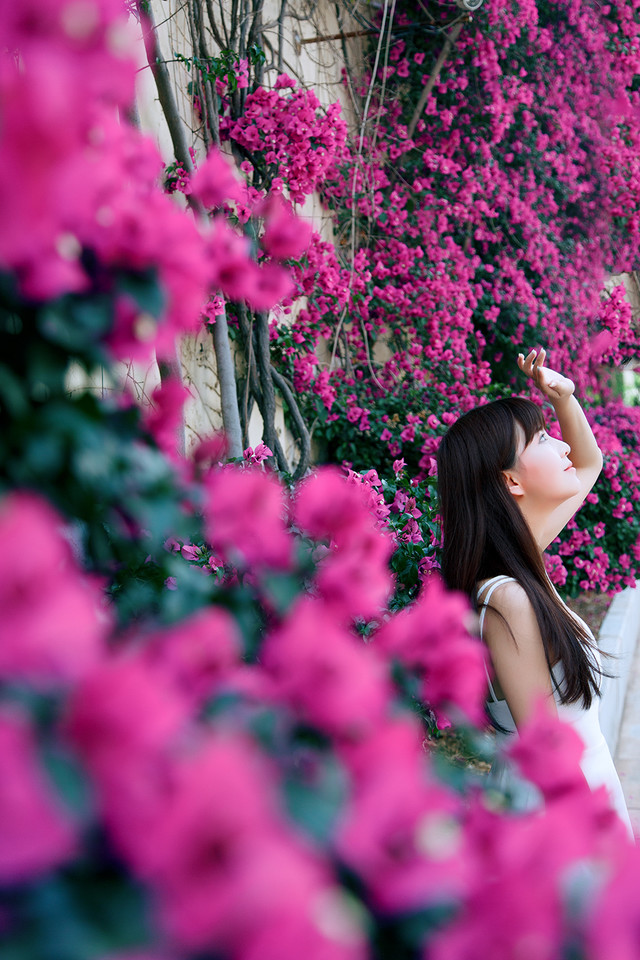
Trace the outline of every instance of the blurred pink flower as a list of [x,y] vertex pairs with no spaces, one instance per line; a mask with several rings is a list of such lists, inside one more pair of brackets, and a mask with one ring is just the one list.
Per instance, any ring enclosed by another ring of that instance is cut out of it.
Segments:
[[64,722],[64,732],[67,740],[78,753],[93,780],[100,811],[114,846],[136,873],[147,860],[149,843],[157,844],[157,836],[150,830],[158,809],[171,788],[174,757],[179,746],[191,731],[192,701],[182,697],[173,681],[139,656],[117,656],[86,680],[71,699]]
[[229,465],[209,473],[206,482],[206,494],[205,517],[207,538],[213,549],[227,561],[242,569],[249,567],[287,569],[291,563],[293,554],[293,541],[285,524],[286,507],[283,487],[273,476],[260,470],[239,468]]
[[311,241],[312,231],[311,224],[295,215],[290,207],[280,194],[275,193],[266,199],[261,211],[265,218],[265,229],[262,238],[262,245],[267,254],[279,260],[299,258],[304,252]]
[[365,526],[357,536],[347,542],[340,542],[318,565],[315,582],[320,597],[334,611],[334,615],[343,620],[358,618],[372,619],[381,614],[393,589],[393,579],[387,563],[394,548],[390,537],[374,528],[373,520],[369,518],[368,530]]
[[176,461],[181,459],[179,430],[183,425],[183,406],[191,396],[190,390],[174,377],[169,377],[154,389],[151,398],[151,404],[145,408],[143,419],[144,426],[154,438],[159,447],[171,460]]
[[[377,908],[386,912],[408,912],[432,901],[454,899],[466,889],[469,867],[465,855],[465,839],[459,799],[433,777],[416,733],[397,726],[391,738],[391,727],[371,738],[371,744],[364,743],[371,764],[358,778],[337,835],[337,848],[340,856],[364,881]],[[407,741],[406,733],[413,737],[413,744]],[[383,747],[379,754],[376,746]]]
[[486,693],[485,652],[479,640],[469,634],[471,615],[468,602],[462,595],[447,591],[437,576],[430,576],[419,597],[411,606],[390,618],[376,633],[374,641],[382,651],[398,659],[409,669],[416,670],[422,681],[422,695],[432,708],[446,717],[451,708],[459,709],[471,722],[482,723],[484,712],[483,706]]
[[637,960],[640,924],[640,905],[638,895],[640,883],[640,846],[628,844],[623,859],[607,878],[604,887],[584,918],[583,930],[586,947],[585,956],[592,960]]
[[465,960],[480,956],[498,960],[513,960],[517,957],[526,957],[532,960],[558,960],[558,948],[563,936],[563,889],[553,854],[554,830],[548,830],[542,817],[535,815],[509,817],[490,811],[477,801],[466,822],[465,839],[466,892],[455,916],[443,929],[434,933],[429,942],[429,960]]
[[17,711],[3,708],[0,715],[0,885],[22,883],[56,867],[75,854],[77,848],[71,821],[47,781],[37,755],[34,733],[27,718]]
[[261,311],[268,311],[292,293],[294,288],[290,273],[286,268],[273,261],[245,268],[245,276],[242,296],[254,310]]
[[263,922],[274,908],[302,895],[305,883],[304,869],[283,833],[276,809],[271,769],[250,741],[231,733],[212,736],[197,753],[184,759],[175,767],[173,788],[167,792],[148,826],[146,852],[137,869],[156,892],[162,921],[183,949],[237,949],[238,943]]
[[358,482],[349,482],[336,468],[329,467],[321,469],[298,487],[294,505],[294,520],[303,532],[315,539],[329,541],[332,549],[319,564],[316,575],[316,585],[319,593],[340,618],[347,619],[359,616],[370,619],[381,612],[391,592],[392,582],[388,561],[393,549],[393,543],[389,535],[378,530],[372,511],[375,507],[371,485]]
[[70,699],[65,725],[66,735],[81,755],[89,770],[100,780],[118,779],[120,772],[130,763],[137,764],[142,757],[159,755],[171,746],[191,715],[189,703],[162,672],[152,668],[140,656],[123,655],[114,657],[85,679]]
[[548,801],[568,792],[579,791],[585,792],[588,788],[580,766],[580,761],[584,752],[584,744],[580,736],[569,724],[561,722],[557,716],[553,716],[544,702],[540,701],[530,719],[520,730],[509,749],[509,755],[517,764],[522,774],[539,788]]
[[315,539],[333,541],[337,543],[357,538],[362,530],[371,528],[372,524],[367,505],[369,494],[368,488],[356,483],[348,483],[343,473],[337,467],[322,467],[311,477],[302,482],[297,489],[294,504],[294,513],[295,521],[306,534]]
[[[307,960],[365,960],[370,956],[362,916],[352,900],[337,885],[321,884],[318,877],[304,875],[302,863],[294,861],[281,896],[282,903],[277,905],[268,921],[260,925],[238,952],[238,960]],[[280,885],[284,865],[279,855],[271,864],[267,861],[264,868],[270,867],[277,873]],[[301,888],[301,881],[308,884],[309,889]]]
[[246,187],[234,174],[231,162],[225,158],[219,150],[213,146],[204,160],[193,174],[191,180],[192,194],[200,200],[206,208],[211,209],[220,207],[229,200],[245,200]]
[[332,735],[343,737],[359,736],[381,721],[390,702],[391,691],[385,666],[371,647],[350,634],[338,624],[326,604],[312,599],[302,599],[296,605],[282,626],[270,633],[264,643],[261,656],[264,667],[274,680],[274,695],[285,702],[305,721]]
[[175,625],[144,640],[143,657],[150,664],[164,671],[186,697],[198,703],[213,695],[222,682],[230,677],[235,667],[239,666],[242,649],[238,627],[230,613],[220,607],[209,607]]
[[219,464],[226,459],[228,452],[228,442],[224,432],[220,432],[199,442],[194,448],[192,452],[192,460],[197,471],[203,471]]
[[0,624],[0,678],[30,683],[42,688],[78,681],[100,662],[111,623],[98,583],[80,571],[74,562],[69,544],[62,534],[64,522],[45,501],[29,493],[11,493],[0,502],[0,606],[2,613]]

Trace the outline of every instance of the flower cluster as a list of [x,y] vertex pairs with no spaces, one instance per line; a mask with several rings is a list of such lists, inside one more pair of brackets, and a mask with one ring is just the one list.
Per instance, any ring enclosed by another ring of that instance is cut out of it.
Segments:
[[[322,191],[342,234],[356,239],[354,260],[346,265],[318,236],[295,273],[304,302],[289,337],[279,337],[280,357],[307,402],[330,459],[346,461],[362,471],[374,466],[385,480],[391,478],[391,461],[403,456],[413,476],[425,477],[446,424],[477,403],[523,387],[514,378],[514,357],[524,346],[548,345],[551,364],[575,377],[581,397],[594,398],[593,418],[604,423],[611,399],[604,364],[617,364],[637,354],[637,337],[622,285],[602,293],[606,274],[637,266],[637,208],[632,193],[638,182],[640,103],[635,77],[640,71],[640,7],[636,1],[599,6],[564,0],[544,5],[505,2],[488,3],[464,28],[419,117],[412,114],[441,49],[441,34],[422,28],[392,42],[384,78],[385,100],[373,101],[371,132],[325,180]],[[600,580],[613,590],[639,572],[631,547],[637,537],[615,486],[600,499],[610,537],[622,543],[609,551],[610,573],[599,579],[595,565],[586,577],[573,565],[567,565],[567,588],[573,593]],[[418,15],[412,5],[397,7],[398,25],[413,28]],[[601,431],[604,454],[615,460],[619,446],[613,431]],[[633,443],[625,442],[625,461],[633,475],[640,465]],[[620,555],[632,557],[631,567],[620,568]]]
[[[372,939],[386,959],[416,941],[412,917],[434,911],[418,941],[437,956],[457,955],[470,942],[493,944],[497,927],[507,956],[536,929],[550,958],[581,915],[580,941],[598,939],[600,922],[624,940],[637,922],[637,908],[620,917],[611,908],[608,890],[640,869],[604,792],[591,793],[578,769],[581,745],[576,735],[542,712],[523,733],[511,757],[546,798],[546,813],[505,814],[484,804],[478,782],[469,782],[465,797],[436,771],[422,743],[426,729],[400,696],[398,665],[419,681],[420,696],[437,708],[479,721],[486,683],[481,644],[468,633],[468,605],[432,579],[416,603],[399,614],[383,614],[384,589],[378,595],[380,624],[364,641],[345,616],[363,608],[358,586],[326,591],[327,569],[362,562],[374,584],[386,582],[386,552],[362,550],[382,537],[363,486],[326,469],[304,483],[292,503],[270,498],[277,482],[257,464],[213,468],[203,510],[214,536],[220,527],[219,492],[250,480],[264,495],[225,502],[255,594],[240,607],[237,579],[223,581],[219,600],[170,625],[132,624],[103,643],[109,620],[101,616],[90,583],[70,557],[60,518],[41,500],[15,493],[1,508],[12,511],[12,527],[0,529],[0,547],[5,554],[15,536],[57,552],[66,564],[63,589],[76,585],[66,626],[74,630],[76,608],[91,661],[57,634],[44,639],[50,658],[33,673],[29,647],[15,643],[14,659],[5,665],[0,727],[0,766],[11,789],[2,792],[2,884],[17,887],[4,927],[9,939],[23,937],[19,891],[57,882],[64,889],[81,863],[85,893],[115,857],[119,868],[112,882],[125,887],[132,877],[144,893],[153,926],[152,940],[137,940],[139,950],[155,944],[177,957],[213,956],[293,960],[303,953],[333,960],[365,960]],[[576,861],[606,864],[602,904],[565,895],[565,876]],[[77,788],[65,795],[45,771],[42,757],[53,741],[60,761],[91,785],[92,803],[77,809]],[[12,605],[28,636],[40,630],[41,612],[24,591],[16,591]],[[279,611],[267,601],[284,560],[297,589],[292,601]],[[25,708],[24,691],[60,720],[44,730]],[[263,609],[258,655],[250,650],[247,626],[256,604]],[[316,556],[305,594],[295,543]],[[114,948],[128,926],[121,913],[109,934]],[[85,838],[88,821],[104,835],[98,851]],[[58,660],[78,657],[60,689]],[[64,897],[54,922],[70,922],[74,908]],[[273,529],[291,549],[273,557]],[[96,614],[87,621],[83,585]],[[137,899],[132,897],[124,915],[131,917]],[[370,588],[364,599],[370,613],[373,603]],[[72,949],[84,949],[81,933]],[[353,882],[344,887],[344,866]]]
[[245,149],[253,157],[252,162],[246,161],[248,174],[253,171],[253,165],[259,163],[268,171],[274,188],[281,189],[285,184],[293,202],[303,202],[323,181],[329,169],[342,154],[346,137],[346,124],[339,118],[340,106],[333,103],[324,114],[314,91],[298,88],[294,80],[284,74],[277,78],[273,91],[260,87],[247,96],[243,115],[236,121],[227,116],[220,119],[220,136],[230,139]]
[[[259,267],[252,257],[249,242],[222,217],[201,225],[157,188],[163,165],[157,148],[132,125],[116,122],[116,107],[126,114],[133,100],[135,38],[120,0],[98,0],[80,4],[56,0],[42,13],[40,0],[29,0],[18,9],[6,6],[5,44],[14,54],[3,59],[0,75],[0,98],[3,118],[0,145],[0,203],[3,209],[3,230],[0,242],[0,267],[14,272],[23,295],[40,302],[70,293],[83,294],[96,289],[112,296],[111,312],[102,321],[101,335],[108,326],[111,336],[102,338],[112,355],[124,358],[173,355],[176,336],[199,329],[201,310],[213,291],[221,291],[231,299],[245,299],[259,310],[267,310],[291,291],[288,273],[273,259]],[[184,190],[211,208],[244,195],[245,188],[222,157],[214,151]],[[162,298],[144,297],[144,282],[153,270],[162,284]],[[279,209],[271,229],[277,238],[282,235],[284,214]],[[295,226],[287,221],[284,229],[295,236]],[[302,247],[308,228],[301,224]],[[239,281],[239,276],[250,276],[253,283]]]

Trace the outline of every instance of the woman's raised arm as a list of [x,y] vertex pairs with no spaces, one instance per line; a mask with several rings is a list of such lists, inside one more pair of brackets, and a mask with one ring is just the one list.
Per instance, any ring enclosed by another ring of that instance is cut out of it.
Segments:
[[553,405],[563,440],[570,446],[570,457],[580,481],[580,492],[562,504],[550,515],[541,546],[544,550],[558,535],[582,504],[595,483],[602,469],[602,454],[585,415],[575,396],[575,385],[572,380],[544,366],[546,351],[542,349],[538,352],[532,349],[526,357],[521,353],[518,357],[518,366],[530,378]]

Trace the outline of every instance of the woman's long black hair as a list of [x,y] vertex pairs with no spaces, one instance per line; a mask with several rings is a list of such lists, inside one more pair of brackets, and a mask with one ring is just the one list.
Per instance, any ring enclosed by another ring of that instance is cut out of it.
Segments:
[[565,680],[559,693],[562,703],[582,702],[589,709],[594,695],[599,696],[599,677],[603,674],[592,657],[593,640],[558,598],[546,574],[542,553],[507,485],[504,472],[515,466],[517,457],[518,424],[523,429],[526,445],[545,425],[541,408],[525,398],[514,397],[499,400],[473,409],[453,424],[441,442],[438,453],[438,485],[443,539],[442,574],[448,587],[466,593],[475,605],[478,582],[500,575],[512,577],[522,586],[533,607],[550,667],[560,660],[563,665]]

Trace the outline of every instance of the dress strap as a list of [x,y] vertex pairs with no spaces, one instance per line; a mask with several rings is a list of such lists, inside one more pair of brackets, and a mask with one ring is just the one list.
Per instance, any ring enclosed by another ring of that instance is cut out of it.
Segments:
[[[499,575],[486,581],[477,592],[477,600],[480,607],[479,626],[480,638],[483,639],[483,631],[486,609],[489,603],[494,590],[499,586],[508,582],[517,582],[515,578],[505,575]],[[491,680],[490,676],[485,663],[485,670],[492,702],[498,702]],[[486,591],[486,595],[483,599],[482,596]]]

